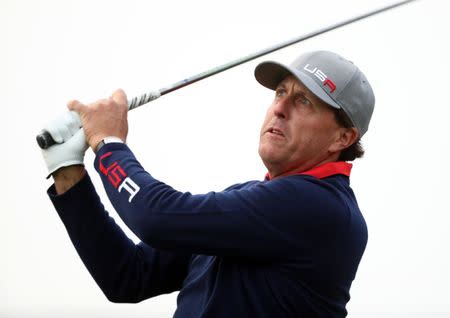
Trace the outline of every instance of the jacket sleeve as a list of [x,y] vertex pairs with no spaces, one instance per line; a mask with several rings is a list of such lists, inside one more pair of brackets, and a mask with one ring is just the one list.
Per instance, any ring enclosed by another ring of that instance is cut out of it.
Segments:
[[187,272],[190,255],[159,250],[155,249],[145,243],[134,244],[108,214],[105,210],[87,173],[82,180],[62,195],[56,195],[54,185],[48,189],[48,194],[58,213],[68,233],[73,244],[86,267],[107,298],[113,302],[137,302],[150,297],[180,289]]
[[195,195],[180,192],[157,180],[144,170],[126,145],[117,143],[110,143],[101,148],[96,157],[95,166],[100,175],[109,198],[118,213],[130,229],[143,241],[155,247],[197,254],[224,256],[238,256],[260,258],[284,257],[290,253],[301,253],[312,246],[311,241],[321,233],[333,230],[335,221],[340,219],[336,212],[342,204],[330,189],[316,184],[312,177],[297,176],[281,178],[266,182],[255,182],[250,186],[232,188],[226,191]]

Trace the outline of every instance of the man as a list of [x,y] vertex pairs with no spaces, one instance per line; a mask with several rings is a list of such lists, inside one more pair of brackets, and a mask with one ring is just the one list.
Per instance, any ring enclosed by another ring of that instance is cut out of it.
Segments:
[[[73,112],[48,126],[47,130],[61,143],[43,152],[55,183],[48,192],[82,260],[108,299],[114,302],[137,302],[161,294],[180,290],[175,317],[343,317],[347,314],[345,306],[349,299],[349,290],[367,242],[367,229],[348,181],[352,165],[344,161],[354,159],[363,153],[359,140],[367,130],[374,106],[374,95],[366,78],[354,64],[331,52],[318,51],[302,55],[289,66],[268,62],[261,63],[255,70],[256,79],[263,85],[275,91],[275,97],[267,112],[261,131],[259,154],[268,171],[264,181],[252,181],[232,186],[221,192],[196,195],[181,193],[155,179],[144,170],[125,143],[127,135],[127,101],[124,93],[118,89],[111,97],[86,106],[75,100],[69,103],[69,109],[79,113],[84,130],[78,130],[77,119]],[[87,144],[96,152],[95,167],[100,175],[109,198],[124,222],[143,241],[136,246],[114,222],[105,211],[82,164]]]

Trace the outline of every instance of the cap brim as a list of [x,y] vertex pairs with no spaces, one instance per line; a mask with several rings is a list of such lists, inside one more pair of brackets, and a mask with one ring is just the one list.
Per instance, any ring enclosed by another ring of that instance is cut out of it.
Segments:
[[293,69],[277,62],[271,61],[267,61],[259,64],[255,69],[254,74],[257,81],[262,85],[270,89],[275,90],[279,83],[285,78],[289,75],[293,75],[297,79],[317,97],[327,104],[335,108],[339,109],[342,107],[334,101],[315,81],[308,76],[299,71]]

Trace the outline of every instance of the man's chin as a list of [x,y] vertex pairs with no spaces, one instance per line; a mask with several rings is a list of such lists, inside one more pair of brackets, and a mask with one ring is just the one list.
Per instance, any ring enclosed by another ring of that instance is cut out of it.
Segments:
[[281,156],[280,155],[280,150],[275,147],[271,146],[260,146],[259,149],[259,155],[261,159],[267,168],[269,168],[269,166],[278,165],[282,160]]

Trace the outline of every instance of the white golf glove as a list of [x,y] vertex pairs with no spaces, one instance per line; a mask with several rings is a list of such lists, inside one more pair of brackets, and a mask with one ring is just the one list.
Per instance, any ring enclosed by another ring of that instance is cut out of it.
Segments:
[[78,164],[83,165],[84,155],[88,147],[85,137],[84,131],[81,127],[81,121],[78,113],[71,111],[65,113],[54,120],[47,124],[44,128],[52,137],[57,144],[52,146],[47,149],[42,149],[42,153],[47,166],[49,175],[46,177],[49,178],[51,174],[60,168]]

